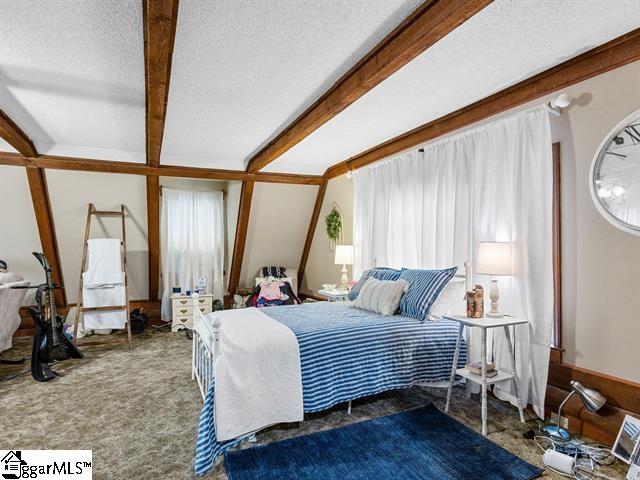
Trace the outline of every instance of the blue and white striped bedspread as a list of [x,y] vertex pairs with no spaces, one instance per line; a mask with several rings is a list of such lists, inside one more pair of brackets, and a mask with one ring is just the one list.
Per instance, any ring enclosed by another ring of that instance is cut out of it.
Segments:
[[[450,321],[426,322],[398,315],[389,317],[349,307],[346,303],[317,302],[308,304],[267,308],[263,311],[274,319],[289,327],[295,334],[299,344],[302,374],[304,412],[309,413],[328,409],[336,404],[390,390],[410,387],[417,384],[442,382],[449,380],[459,324]],[[214,383],[207,394],[201,414],[196,448],[195,475],[202,475],[211,469],[217,456],[246,438],[223,442],[216,442],[213,412],[214,388]],[[462,368],[466,361],[466,346],[463,342],[459,363]]]

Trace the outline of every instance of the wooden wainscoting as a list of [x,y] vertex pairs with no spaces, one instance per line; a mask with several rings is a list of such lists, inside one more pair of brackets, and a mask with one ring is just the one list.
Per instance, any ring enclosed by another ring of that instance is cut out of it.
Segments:
[[607,398],[607,403],[598,413],[593,413],[586,409],[579,398],[574,395],[565,406],[562,414],[569,419],[569,430],[574,433],[579,433],[599,442],[612,445],[616,437],[624,418],[628,414],[640,418],[640,384],[634,382],[563,363],[556,363],[552,361],[549,367],[549,374],[545,406],[548,413],[556,412],[560,404],[569,393],[569,381],[574,380],[580,381],[585,387],[597,389]]

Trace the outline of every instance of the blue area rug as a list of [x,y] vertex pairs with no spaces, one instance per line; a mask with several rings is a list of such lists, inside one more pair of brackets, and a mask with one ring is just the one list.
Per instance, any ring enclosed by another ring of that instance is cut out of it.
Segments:
[[262,446],[225,453],[226,470],[230,480],[287,480],[291,479],[310,480],[389,480],[419,479],[424,480],[478,480],[482,479],[501,480],[524,480],[533,478],[542,473],[541,469],[526,462],[449,417],[431,405],[422,408],[326,431],[285,440]]

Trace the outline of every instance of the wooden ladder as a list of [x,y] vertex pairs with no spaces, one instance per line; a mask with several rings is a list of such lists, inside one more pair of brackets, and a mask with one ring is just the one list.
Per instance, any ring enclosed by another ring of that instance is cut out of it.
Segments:
[[[99,311],[126,310],[126,324],[128,340],[116,339],[110,339],[82,342],[82,345],[92,345],[128,342],[129,350],[132,346],[130,318],[130,311],[128,287],[127,253],[126,240],[125,217],[125,205],[121,205],[120,211],[98,211],[91,202],[88,207],[87,217],[84,235],[82,260],[80,272],[79,290],[78,297],[77,306],[74,319],[73,332],[74,339],[77,341],[77,332],[80,312]],[[125,301],[125,305],[94,307],[83,307],[83,275],[87,266],[87,249],[91,226],[91,221],[94,216],[101,217],[121,217],[121,224],[122,234],[120,243],[121,247],[122,268],[124,273]]]

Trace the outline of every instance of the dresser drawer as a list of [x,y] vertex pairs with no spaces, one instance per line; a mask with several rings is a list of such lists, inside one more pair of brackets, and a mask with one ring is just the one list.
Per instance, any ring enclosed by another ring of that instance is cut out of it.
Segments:
[[193,299],[190,297],[181,297],[177,298],[172,298],[172,303],[174,307],[178,306],[182,307],[189,306],[193,306]]
[[211,308],[212,306],[212,297],[200,297],[196,299],[194,299],[194,305],[202,307],[207,307]]
[[190,326],[192,325],[193,317],[191,316],[177,316],[173,318],[173,322],[174,324]]
[[177,316],[179,317],[174,316],[172,321],[171,328],[171,332],[176,332],[180,330],[185,328],[192,329],[193,327],[193,320],[191,316]]
[[210,304],[208,305],[200,305],[196,307],[192,307],[195,309],[196,308],[204,315],[205,315],[212,312],[212,305]]
[[194,312],[194,307],[192,306],[186,306],[178,305],[174,304],[172,313],[174,318],[175,317],[185,317],[187,316],[192,317]]

